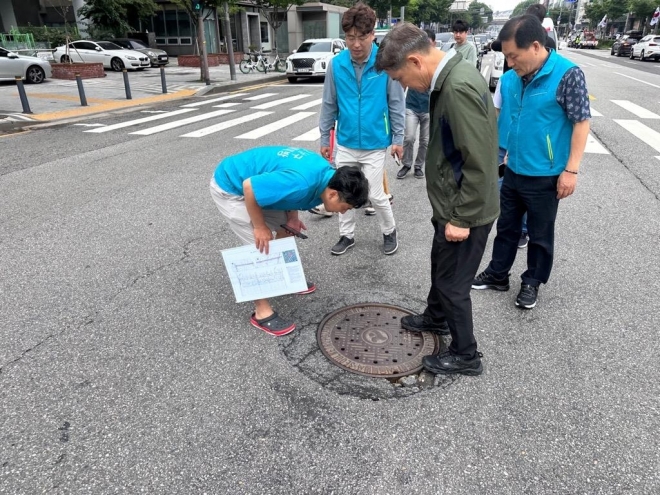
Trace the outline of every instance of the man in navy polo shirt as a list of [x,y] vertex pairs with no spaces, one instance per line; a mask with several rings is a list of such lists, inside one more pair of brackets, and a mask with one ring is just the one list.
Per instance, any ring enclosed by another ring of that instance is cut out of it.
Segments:
[[[280,146],[255,148],[226,158],[216,168],[210,184],[211,194],[221,214],[234,232],[244,244],[253,244],[262,252],[268,254],[268,245],[275,231],[275,239],[291,235],[282,228],[282,223],[297,231],[306,230],[306,226],[298,217],[298,210],[307,210],[322,202],[327,211],[344,213],[353,208],[360,208],[368,199],[368,183],[363,173],[355,167],[344,167],[336,170],[320,155],[305,149]],[[249,321],[252,325],[272,335],[279,336],[285,335],[295,330],[295,324],[274,312],[267,299],[255,300],[255,311]],[[308,284],[308,290],[302,293],[311,293],[317,288],[312,284]]]

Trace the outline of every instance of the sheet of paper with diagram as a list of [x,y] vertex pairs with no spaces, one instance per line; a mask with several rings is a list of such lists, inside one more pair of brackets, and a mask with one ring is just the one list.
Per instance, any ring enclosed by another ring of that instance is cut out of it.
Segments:
[[242,302],[299,292],[308,289],[296,243],[293,236],[269,242],[269,254],[263,254],[253,245],[222,250],[222,255],[232,286],[237,302]]

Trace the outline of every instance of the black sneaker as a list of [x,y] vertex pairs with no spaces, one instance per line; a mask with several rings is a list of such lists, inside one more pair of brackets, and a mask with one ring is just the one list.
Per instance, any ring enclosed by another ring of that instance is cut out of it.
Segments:
[[341,236],[339,240],[331,249],[331,253],[334,255],[339,255],[343,254],[350,248],[354,247],[355,242],[353,238],[349,238],[345,236]]
[[491,289],[501,291],[508,291],[510,287],[509,284],[509,278],[508,276],[503,279],[497,279],[485,271],[476,276],[472,284],[472,289],[482,290],[485,289]]
[[407,174],[410,171],[410,167],[404,166],[397,172],[397,179],[403,179]]
[[518,248],[521,249],[525,248],[528,244],[529,238],[527,233],[523,232],[518,242]]
[[473,376],[480,375],[483,371],[483,367],[481,359],[482,355],[480,352],[476,352],[473,358],[468,358],[454,354],[447,350],[437,355],[429,356],[424,356],[422,360],[423,367],[430,372],[434,374],[461,374]]
[[449,335],[450,331],[447,322],[445,321],[438,323],[434,322],[431,318],[423,315],[407,315],[401,318],[400,323],[402,328],[414,332],[429,332],[441,335]]
[[384,254],[389,255],[393,254],[397,251],[398,247],[398,243],[397,238],[396,229],[391,233],[387,235],[383,234],[384,242]]
[[414,177],[418,179],[423,179],[424,177],[424,172],[420,169],[415,169],[414,173]]
[[537,301],[538,291],[538,287],[523,283],[520,290],[515,303],[517,307],[525,309],[531,309],[535,307]]

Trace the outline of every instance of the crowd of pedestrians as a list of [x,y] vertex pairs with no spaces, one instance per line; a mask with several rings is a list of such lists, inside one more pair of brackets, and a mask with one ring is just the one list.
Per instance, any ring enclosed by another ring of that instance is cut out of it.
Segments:
[[[259,148],[222,160],[211,181],[211,193],[222,215],[242,242],[267,252],[269,239],[289,235],[283,224],[295,230],[307,229],[298,216],[298,209],[329,216],[338,213],[339,240],[328,249],[332,255],[341,256],[356,245],[356,218],[354,209],[370,203],[383,236],[382,254],[391,255],[398,251],[399,241],[384,169],[388,153],[401,165],[396,177],[403,180],[412,169],[414,177],[424,179],[432,211],[431,274],[425,312],[401,318],[401,327],[414,332],[426,331],[452,336],[447,351],[423,358],[423,366],[432,373],[479,375],[484,367],[474,334],[471,289],[510,290],[510,272],[519,248],[527,245],[527,264],[515,305],[526,310],[536,306],[540,285],[548,282],[553,264],[555,221],[560,200],[573,194],[589,130],[590,109],[585,79],[582,70],[547,45],[547,34],[536,11],[508,20],[496,40],[511,69],[502,76],[494,101],[487,84],[476,68],[476,48],[465,40],[469,25],[459,20],[452,25],[457,45],[446,52],[435,48],[435,34],[405,22],[391,30],[378,46],[374,43],[375,11],[359,2],[345,12],[341,21],[348,49],[335,56],[327,67],[319,126],[321,135],[320,156],[303,149],[281,147]],[[251,324],[273,335],[284,335],[295,329],[295,323],[277,314],[266,300],[256,301]],[[484,271],[477,275],[493,223],[497,225],[491,260]],[[316,288],[309,283],[307,294]]]

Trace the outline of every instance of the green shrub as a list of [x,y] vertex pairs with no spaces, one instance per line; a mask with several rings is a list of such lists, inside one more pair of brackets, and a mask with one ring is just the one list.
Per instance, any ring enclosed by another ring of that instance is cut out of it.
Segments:
[[67,29],[63,28],[52,28],[27,25],[18,28],[22,34],[32,34],[35,42],[49,42],[51,49],[61,45],[64,45],[68,36],[71,41],[81,39],[77,27],[74,26]]

